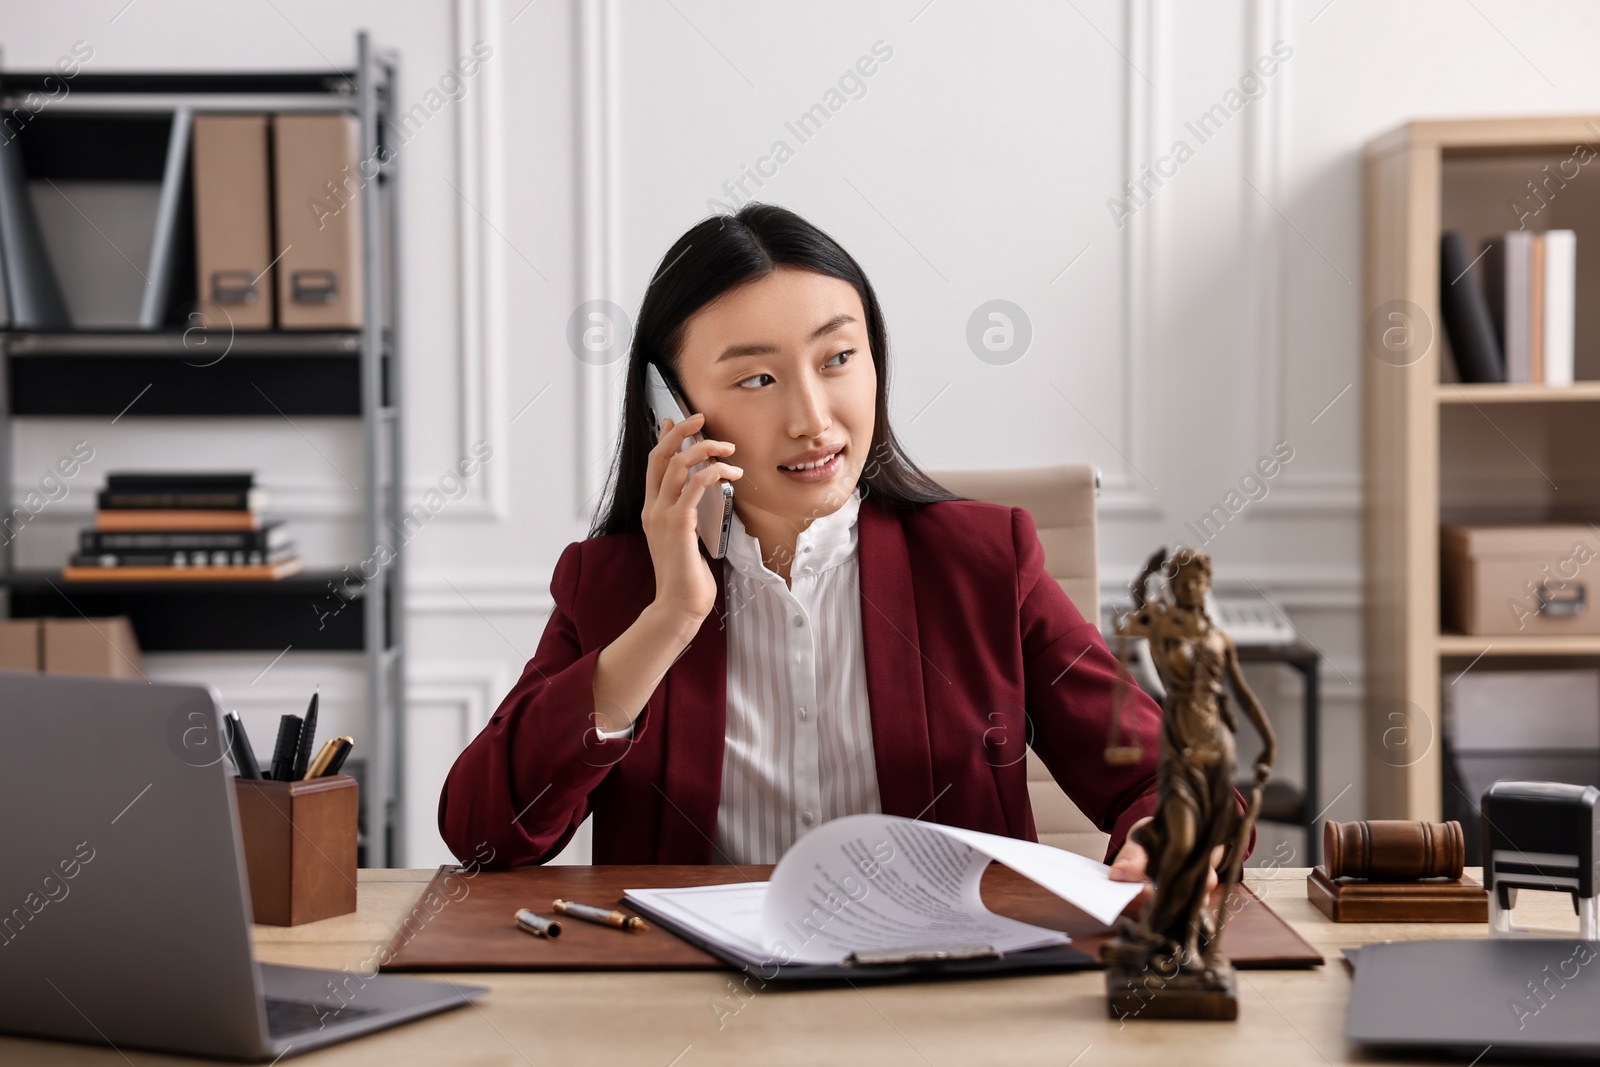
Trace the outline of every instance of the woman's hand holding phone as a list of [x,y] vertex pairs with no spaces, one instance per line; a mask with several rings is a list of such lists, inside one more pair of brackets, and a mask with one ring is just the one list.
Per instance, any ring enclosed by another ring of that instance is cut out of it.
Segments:
[[[596,662],[593,686],[595,706],[589,722],[606,736],[631,726],[668,669],[687,646],[715,605],[717,581],[701,555],[696,515],[699,499],[717,479],[737,480],[744,472],[738,467],[716,459],[735,450],[730,442],[702,440],[679,452],[684,441],[698,431],[704,419],[698,414],[677,423],[664,417],[660,437],[648,457],[645,502],[641,516],[655,572],[656,596],[629,628],[601,652]],[[703,461],[708,465],[692,477],[689,469]]]
[[[714,608],[717,589],[716,580],[700,552],[696,510],[703,495],[720,480],[735,481],[743,476],[742,468],[716,458],[730,455],[736,447],[730,442],[704,439],[680,451],[683,441],[700,430],[705,417],[699,412],[678,423],[664,417],[659,438],[648,457],[645,501],[641,517],[655,571],[656,585],[655,608],[696,628]],[[704,461],[708,465],[691,476],[690,469]]]

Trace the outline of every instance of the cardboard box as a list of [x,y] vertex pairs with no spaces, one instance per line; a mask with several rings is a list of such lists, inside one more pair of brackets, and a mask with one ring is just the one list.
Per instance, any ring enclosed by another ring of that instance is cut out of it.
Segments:
[[42,618],[41,663],[47,673],[87,675],[112,678],[143,678],[144,668],[139,647],[129,619],[124,616],[105,618]]
[[340,330],[361,328],[363,320],[364,281],[362,272],[361,245],[366,180],[361,172],[360,128],[353,114],[276,114],[272,119],[276,242],[283,250],[276,266],[278,326],[282,329]]
[[271,329],[274,317],[268,121],[266,114],[200,115],[194,119],[191,155],[193,188],[197,286],[201,323],[209,329]]
[[1441,574],[1442,620],[1447,630],[1468,635],[1507,635],[1600,634],[1600,616],[1590,591],[1600,573],[1600,537],[1587,525],[1560,525],[1460,524],[1441,527]]
[[2,619],[0,623],[0,670],[27,671],[41,670],[40,628],[36,619]]

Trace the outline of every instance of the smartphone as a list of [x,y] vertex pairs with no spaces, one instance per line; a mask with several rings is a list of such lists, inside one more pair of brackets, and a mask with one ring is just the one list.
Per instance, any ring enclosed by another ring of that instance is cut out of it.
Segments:
[[[725,558],[733,514],[734,488],[731,482],[719,480],[703,493],[698,506],[697,531],[712,559]],[[675,425],[688,417],[678,399],[654,364],[648,364],[646,370],[647,403],[650,411],[653,439],[659,441],[661,420],[670,417]],[[680,451],[702,440],[703,436],[697,432],[684,439]],[[704,461],[691,468],[691,474],[698,472],[713,461]]]

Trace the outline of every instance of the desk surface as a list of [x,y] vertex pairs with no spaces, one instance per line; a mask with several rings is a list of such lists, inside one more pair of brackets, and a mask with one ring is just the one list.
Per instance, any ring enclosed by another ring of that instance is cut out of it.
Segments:
[[[1202,1065],[1372,1063],[1342,1036],[1351,977],[1339,950],[1373,941],[1486,936],[1486,926],[1475,924],[1334,924],[1306,899],[1306,868],[1247,869],[1246,882],[1328,959],[1312,971],[1239,971],[1240,1017],[1236,1023],[1108,1020],[1103,975],[1099,971],[964,981],[749,993],[735,985],[735,972],[504,973],[460,975],[460,980],[492,987],[475,1005],[309,1054],[292,1062],[386,1067],[414,1063],[524,1066],[597,1062],[665,1067],[758,1063],[765,1067],[847,1062],[922,1067],[980,1063],[1096,1067],[1110,1063]],[[292,928],[255,927],[257,954],[264,963],[358,969],[384,948],[430,879],[432,870],[361,870],[358,913]],[[110,1049],[0,1036],[0,1062],[36,1065],[196,1064],[203,1061],[134,1051],[126,1059]],[[1517,913],[1519,923],[1576,927],[1569,903],[1554,894],[1525,894]]]

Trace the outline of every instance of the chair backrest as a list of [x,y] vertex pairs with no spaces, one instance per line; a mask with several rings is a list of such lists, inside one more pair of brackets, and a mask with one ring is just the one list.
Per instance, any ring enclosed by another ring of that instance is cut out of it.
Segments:
[[[1060,585],[1085,619],[1099,625],[1096,500],[1098,476],[1092,464],[1072,464],[1044,468],[929,472],[931,477],[952,492],[967,498],[1023,508],[1033,517],[1044,552],[1047,571]],[[1079,810],[1030,748],[1026,756],[1029,794],[1039,841],[1098,860],[1103,858],[1110,837]]]

